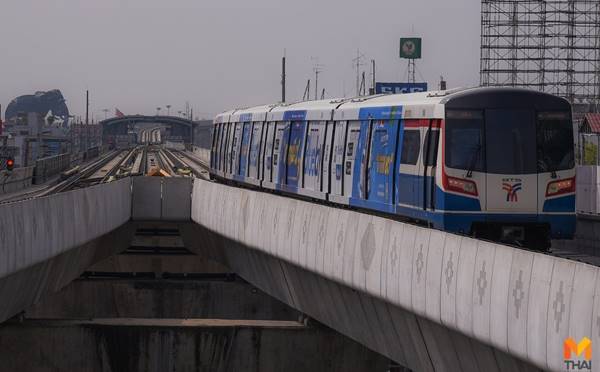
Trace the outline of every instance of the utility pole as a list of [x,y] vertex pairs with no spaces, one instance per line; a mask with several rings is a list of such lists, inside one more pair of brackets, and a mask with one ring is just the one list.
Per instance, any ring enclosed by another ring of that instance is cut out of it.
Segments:
[[325,88],[322,89],[321,100],[325,99]]
[[191,123],[191,130],[190,128],[191,134],[191,139],[192,149],[194,145],[194,130],[193,113],[193,108],[191,108],[190,111],[190,117],[189,119]]
[[370,91],[370,94],[373,95],[375,94],[376,80],[376,74],[375,61],[373,58],[371,61],[372,72],[371,70],[372,83]]
[[363,70],[361,79],[360,90],[359,88],[360,94],[358,95],[362,96],[366,95],[366,86],[365,77],[365,73]]
[[284,54],[282,58],[282,66],[281,83],[282,87],[281,98],[282,103],[285,103],[286,99],[286,52],[284,48]]
[[86,119],[85,124],[88,125],[89,123],[89,90],[86,90]]
[[303,97],[303,101],[305,101],[309,100],[310,96],[310,79],[308,79],[306,87],[304,93]]

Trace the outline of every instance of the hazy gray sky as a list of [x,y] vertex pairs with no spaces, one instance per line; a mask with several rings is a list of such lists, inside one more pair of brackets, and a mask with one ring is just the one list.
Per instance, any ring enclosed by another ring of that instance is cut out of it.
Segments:
[[154,113],[157,106],[172,105],[172,113],[182,109],[188,100],[199,116],[207,116],[234,107],[276,102],[280,97],[280,59],[285,47],[288,59],[288,100],[301,99],[307,79],[313,78],[314,56],[323,67],[318,86],[325,88],[327,98],[355,94],[355,74],[352,62],[358,47],[365,56],[365,62],[375,58],[378,67],[377,76],[380,81],[405,81],[406,63],[397,57],[400,36],[417,35],[423,37],[423,59],[417,63],[418,74],[435,89],[442,74],[451,87],[477,85],[479,65],[480,3],[474,0],[374,0],[366,1],[344,0],[228,0],[2,0],[0,76],[0,102],[4,107],[15,96],[56,88],[61,89],[72,113],[84,113],[84,91],[90,89],[92,110],[99,118],[104,116],[101,110],[118,108],[125,113]]

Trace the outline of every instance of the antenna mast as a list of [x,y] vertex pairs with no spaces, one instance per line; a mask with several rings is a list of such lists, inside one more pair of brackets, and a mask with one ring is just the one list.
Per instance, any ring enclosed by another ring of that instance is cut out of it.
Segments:
[[313,70],[315,74],[315,88],[314,95],[316,101],[318,98],[318,78],[319,74],[323,71],[323,65],[319,64],[318,61],[318,57],[311,57],[311,59],[315,61],[314,65]]
[[364,65],[363,64],[362,61],[364,57],[364,55],[360,53],[360,49],[357,49],[357,57],[352,61],[355,63],[356,73],[356,95],[360,97],[360,66]]

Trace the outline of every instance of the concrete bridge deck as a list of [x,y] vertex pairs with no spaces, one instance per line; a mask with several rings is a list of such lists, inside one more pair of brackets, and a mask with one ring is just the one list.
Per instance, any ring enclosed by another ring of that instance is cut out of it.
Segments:
[[180,222],[186,248],[222,262],[262,290],[372,349],[416,371],[440,370],[495,371],[550,369],[563,370],[562,350],[564,338],[590,337],[594,343],[600,342],[600,304],[598,267],[415,226],[361,213],[195,179],[192,191],[190,183],[152,178],[135,178],[28,201],[0,205],[0,322],[39,300],[43,294],[60,289],[93,263],[126,247],[138,221],[166,220]]

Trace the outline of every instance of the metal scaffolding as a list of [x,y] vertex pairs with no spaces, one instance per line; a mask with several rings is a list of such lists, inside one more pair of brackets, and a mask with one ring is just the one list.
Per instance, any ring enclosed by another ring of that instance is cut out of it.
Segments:
[[576,112],[600,112],[600,0],[482,0],[481,23],[481,44],[480,81],[482,86],[503,86],[524,87],[554,94],[566,98],[573,104]]

